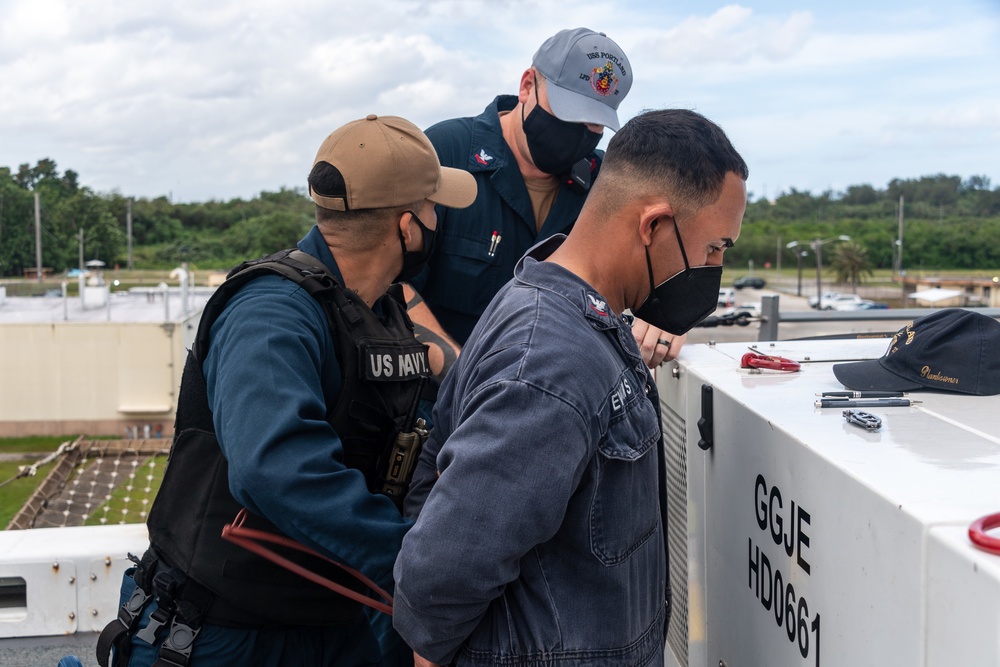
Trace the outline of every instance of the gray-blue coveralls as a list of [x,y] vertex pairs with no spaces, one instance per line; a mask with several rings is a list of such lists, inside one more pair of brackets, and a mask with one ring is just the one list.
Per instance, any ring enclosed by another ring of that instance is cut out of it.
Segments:
[[434,412],[435,427],[421,457],[406,508],[414,510],[427,498],[397,557],[394,624],[408,645],[433,662],[470,666],[540,667],[559,664],[593,667],[653,667],[663,664],[663,630],[666,619],[666,565],[661,494],[665,493],[657,392],[629,327],[591,286],[559,265],[541,261],[559,244],[561,236],[545,240],[517,267],[515,277],[490,305],[442,387]]

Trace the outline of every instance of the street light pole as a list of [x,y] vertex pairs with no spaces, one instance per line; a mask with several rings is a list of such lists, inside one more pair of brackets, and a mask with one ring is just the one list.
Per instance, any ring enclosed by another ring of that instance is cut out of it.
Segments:
[[822,247],[825,243],[838,240],[843,241],[851,241],[850,236],[846,235],[824,239],[817,239],[810,244],[814,248],[817,261],[816,281],[817,287],[817,307],[821,309],[822,283],[821,275],[822,265]]
[[786,248],[790,249],[794,249],[797,260],[798,277],[797,290],[797,296],[802,296],[802,269],[803,271],[802,262],[803,258],[807,254],[805,250],[797,249],[802,245],[798,240],[787,243]]
[[802,292],[802,279],[803,267],[802,262],[807,253],[805,250],[797,252],[798,277],[797,292],[797,296],[801,296]]

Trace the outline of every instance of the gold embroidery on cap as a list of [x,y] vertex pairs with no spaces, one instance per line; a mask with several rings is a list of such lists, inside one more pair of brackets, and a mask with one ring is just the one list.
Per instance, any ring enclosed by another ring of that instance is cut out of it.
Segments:
[[944,375],[940,372],[932,373],[929,366],[924,366],[921,370],[920,374],[924,379],[959,385],[959,380],[956,378]]
[[906,340],[905,345],[909,345],[914,339],[915,333],[912,329],[913,323],[911,320],[905,327],[894,334],[890,342],[889,347],[884,356],[888,356],[898,351],[899,349],[897,344],[904,333],[906,334]]

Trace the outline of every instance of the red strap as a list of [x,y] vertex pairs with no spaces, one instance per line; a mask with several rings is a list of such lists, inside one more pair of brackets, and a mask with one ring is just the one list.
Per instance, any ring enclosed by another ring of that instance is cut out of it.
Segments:
[[969,537],[974,544],[983,549],[992,553],[1000,555],[1000,539],[987,535],[985,531],[1000,527],[1000,513],[996,513],[979,518],[971,524],[968,530]]
[[[286,537],[254,529],[243,527],[247,512],[245,508],[240,510],[233,522],[224,526],[222,530],[223,538],[240,546],[323,587],[361,603],[391,616],[393,600],[390,595],[362,573],[327,557],[308,547]],[[375,600],[361,593],[351,590],[280,555],[263,544],[268,542],[305,553],[326,561],[345,571],[364,584],[384,601]]]

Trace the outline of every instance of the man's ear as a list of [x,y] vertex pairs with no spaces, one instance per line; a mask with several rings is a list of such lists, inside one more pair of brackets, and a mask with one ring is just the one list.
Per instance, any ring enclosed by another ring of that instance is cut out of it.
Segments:
[[673,214],[672,209],[668,204],[659,204],[645,207],[640,211],[639,230],[640,238],[644,244],[648,246],[652,241],[652,237],[653,231],[659,227],[659,223],[662,218],[672,218]]
[[535,73],[530,67],[523,72],[520,82],[518,94],[519,101],[523,106],[533,95],[533,91],[536,84]]
[[407,211],[401,214],[397,222],[399,233],[402,237],[404,244],[409,245],[413,238],[413,228],[416,226],[413,220],[413,215],[411,212]]

